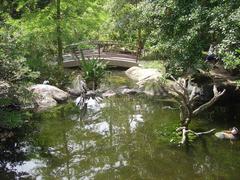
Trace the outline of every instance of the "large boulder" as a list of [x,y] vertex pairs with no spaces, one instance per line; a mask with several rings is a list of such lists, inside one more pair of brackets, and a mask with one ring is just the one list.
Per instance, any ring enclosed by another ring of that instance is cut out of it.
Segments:
[[136,83],[141,86],[150,81],[159,81],[159,80],[162,76],[158,69],[148,68],[143,68],[135,66],[130,68],[125,72],[127,76],[131,79],[138,82]]
[[162,78],[162,74],[158,69],[148,68],[136,67],[132,67],[125,72],[125,73],[130,79],[134,80],[139,87],[139,88],[143,89],[143,92],[148,95],[160,95],[165,96],[166,94],[162,86],[162,83],[160,82]]
[[35,94],[35,101],[38,107],[38,111],[39,109],[40,111],[48,109],[48,108],[56,106],[57,104],[65,101],[69,98],[69,94],[62,90],[54,86],[42,84],[38,84],[30,87],[29,90]]

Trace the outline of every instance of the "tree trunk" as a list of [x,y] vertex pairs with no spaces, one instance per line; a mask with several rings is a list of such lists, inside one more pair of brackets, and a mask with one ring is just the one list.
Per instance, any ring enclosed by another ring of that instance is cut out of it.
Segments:
[[62,66],[63,62],[63,47],[62,43],[61,28],[61,9],[60,4],[61,6],[61,0],[57,0],[57,25],[56,29],[57,33],[57,49],[58,55],[57,59],[59,67],[60,66]]
[[138,61],[142,54],[142,32],[140,28],[138,28],[137,37],[137,61]]

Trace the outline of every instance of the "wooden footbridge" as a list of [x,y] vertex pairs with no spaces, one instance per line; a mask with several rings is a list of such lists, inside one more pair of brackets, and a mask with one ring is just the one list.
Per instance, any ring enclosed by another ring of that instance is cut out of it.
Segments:
[[83,42],[69,45],[64,48],[63,63],[64,67],[69,68],[76,67],[80,66],[82,60],[85,59],[85,60],[92,59],[99,59],[104,62],[108,64],[106,65],[112,67],[116,67],[129,68],[134,66],[138,66],[138,57],[136,52],[138,52],[132,47],[128,48],[128,50],[124,49],[122,43],[111,41],[93,41],[91,42]]

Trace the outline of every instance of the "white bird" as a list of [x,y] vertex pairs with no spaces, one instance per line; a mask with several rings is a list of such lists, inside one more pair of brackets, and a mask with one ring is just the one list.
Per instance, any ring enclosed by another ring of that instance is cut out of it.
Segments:
[[44,80],[43,84],[45,85],[49,84],[49,81],[48,80]]

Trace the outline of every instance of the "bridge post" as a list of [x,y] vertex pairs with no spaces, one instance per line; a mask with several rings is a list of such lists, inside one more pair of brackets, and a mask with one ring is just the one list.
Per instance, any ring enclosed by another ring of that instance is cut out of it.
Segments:
[[97,45],[98,47],[98,57],[100,60],[101,54],[101,48],[100,43],[99,41]]

